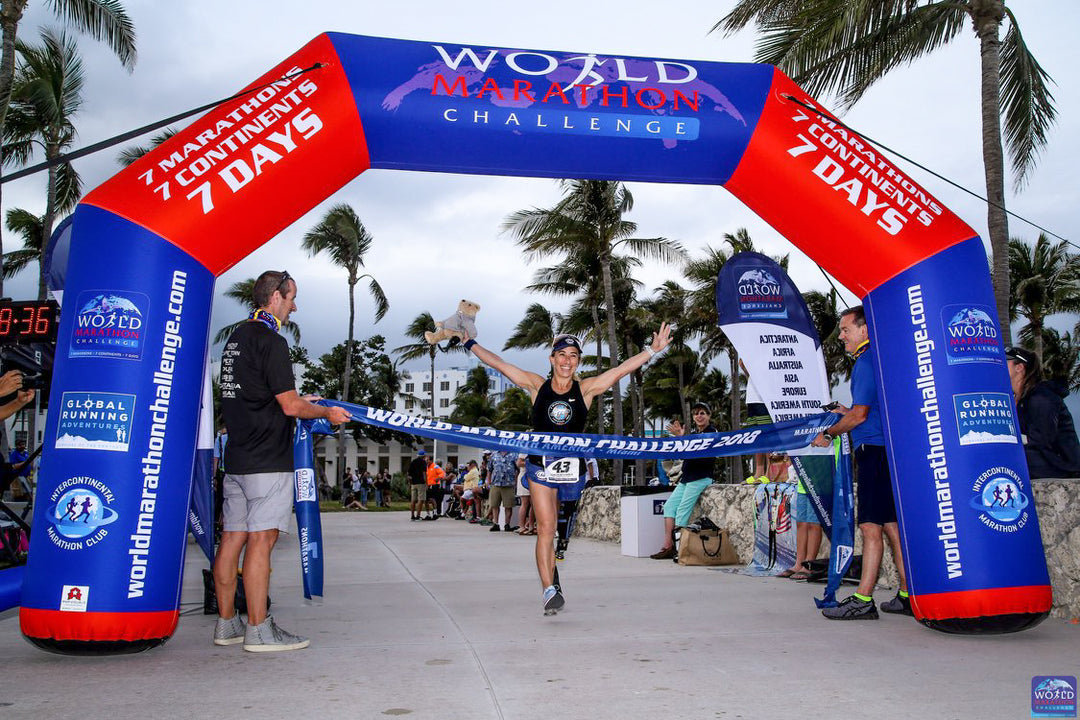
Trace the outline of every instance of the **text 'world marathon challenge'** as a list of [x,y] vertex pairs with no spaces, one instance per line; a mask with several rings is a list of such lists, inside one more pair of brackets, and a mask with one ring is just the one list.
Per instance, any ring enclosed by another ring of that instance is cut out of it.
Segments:
[[959,544],[957,537],[953,502],[949,482],[948,464],[944,446],[936,384],[931,356],[935,343],[929,338],[921,285],[912,285],[907,290],[911,321],[914,328],[913,337],[917,366],[916,393],[922,397],[920,412],[924,418],[929,451],[926,456],[935,482],[939,534],[937,538],[943,549],[948,579],[960,578],[963,574]]
[[135,533],[130,536],[131,544],[129,551],[131,558],[128,599],[142,597],[147,576],[152,532],[156,509],[157,492],[161,469],[177,353],[182,344],[181,327],[185,296],[187,273],[177,270],[172,276],[163,341],[158,367],[153,376],[154,394],[152,403],[148,407],[151,419],[147,453],[141,458],[143,479],[141,498]]

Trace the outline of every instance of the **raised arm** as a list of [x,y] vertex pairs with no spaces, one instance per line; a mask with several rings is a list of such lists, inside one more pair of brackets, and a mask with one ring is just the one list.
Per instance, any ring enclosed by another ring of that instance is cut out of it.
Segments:
[[670,342],[671,329],[669,323],[662,323],[659,330],[653,334],[651,344],[639,353],[629,358],[619,365],[599,375],[581,381],[581,391],[587,403],[591,403],[592,399],[611,388],[616,382],[646,364],[652,357],[666,348]]
[[515,385],[527,391],[531,399],[535,399],[536,395],[545,380],[540,375],[520,368],[504,360],[493,352],[482,346],[474,340],[466,337],[466,346],[473,355],[486,365],[496,370],[502,374]]

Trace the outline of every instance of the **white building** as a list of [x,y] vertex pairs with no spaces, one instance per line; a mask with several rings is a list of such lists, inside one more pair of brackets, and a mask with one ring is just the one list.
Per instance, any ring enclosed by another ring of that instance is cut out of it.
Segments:
[[[460,366],[442,369],[436,368],[433,381],[431,370],[410,370],[395,400],[393,410],[410,416],[448,419],[455,409],[454,399],[459,389],[466,383],[469,372],[480,364],[474,361],[468,366]],[[358,445],[350,435],[345,442],[345,467],[359,470],[364,468],[373,473],[386,469],[393,473],[404,473],[419,447],[403,446],[395,441],[384,444],[365,439]],[[480,460],[482,449],[435,441],[424,437],[422,446],[427,454],[444,463],[444,467],[462,465],[473,459]],[[315,448],[316,462],[321,462],[328,479],[337,477],[337,437],[328,437]],[[489,394],[496,404],[501,401],[512,384],[495,370],[485,367],[489,382]],[[434,381],[435,412],[430,412],[432,385]]]

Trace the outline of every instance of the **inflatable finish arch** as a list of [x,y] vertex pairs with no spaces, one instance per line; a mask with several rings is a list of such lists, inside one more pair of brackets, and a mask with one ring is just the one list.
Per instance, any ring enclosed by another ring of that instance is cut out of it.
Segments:
[[[983,244],[973,230],[866,144],[789,100],[814,101],[771,66],[627,58],[403,41],[324,33],[251,85],[251,94],[216,109],[87,196],[77,211],[35,520],[20,614],[21,630],[34,644],[63,652],[136,651],[165,641],[177,625],[188,499],[214,278],[367,168],[723,185],[865,300],[881,364],[879,377],[915,613],[938,629],[966,632],[1019,630],[1043,619],[1051,604],[1048,576],[997,328]],[[316,63],[323,67],[261,87]],[[1008,487],[1011,507],[996,503]]]

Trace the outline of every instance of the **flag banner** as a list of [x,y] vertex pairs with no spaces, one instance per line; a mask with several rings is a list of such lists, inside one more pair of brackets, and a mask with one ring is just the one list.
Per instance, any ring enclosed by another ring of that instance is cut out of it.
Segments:
[[[851,562],[854,552],[854,509],[853,480],[850,441],[845,433],[833,442],[834,458],[795,458],[796,469],[801,479],[804,475],[812,482],[803,481],[813,505],[821,517],[825,497],[831,498],[829,517],[835,521],[826,526],[823,522],[823,532],[827,533],[830,539],[829,573],[826,587],[822,598],[814,600],[819,608],[836,606],[836,593]],[[828,496],[816,496],[813,488],[821,486],[814,479],[831,476],[832,485]],[[830,472],[821,472],[821,460],[827,460]]]
[[204,371],[202,390],[202,400],[197,437],[189,511],[188,528],[212,565],[214,557],[214,541],[213,453],[214,427],[212,389],[209,362]]
[[[802,296],[781,266],[766,256],[751,251],[735,255],[724,264],[717,277],[716,298],[718,325],[734,346],[754,387],[765,405],[772,420],[778,422],[820,413],[822,407],[830,402],[830,390],[820,340]],[[831,454],[831,450],[806,447],[797,454]]]
[[318,404],[343,407],[352,414],[353,421],[397,431],[477,448],[550,456],[583,457],[601,459],[670,459],[704,457],[725,457],[763,452],[783,451],[807,446],[821,429],[837,422],[839,416],[831,412],[733,432],[695,434],[689,437],[654,439],[626,436],[500,430],[488,427],[474,427],[331,400],[323,399]]
[[791,483],[758,484],[755,490],[755,526],[753,555],[750,565],[751,574],[774,576],[794,566],[796,558],[796,529],[794,518],[796,487]]
[[314,433],[329,434],[335,432],[325,419],[297,421],[294,436],[293,450],[294,462],[294,484],[295,494],[294,505],[299,543],[304,598],[310,603],[316,604],[322,601],[324,580],[321,523],[318,490],[318,478],[314,467],[313,446]]

